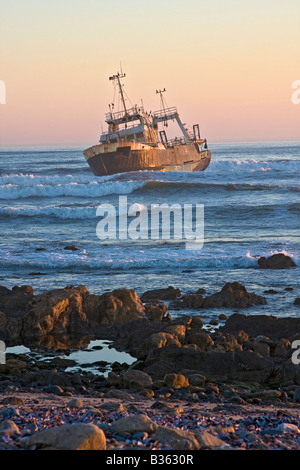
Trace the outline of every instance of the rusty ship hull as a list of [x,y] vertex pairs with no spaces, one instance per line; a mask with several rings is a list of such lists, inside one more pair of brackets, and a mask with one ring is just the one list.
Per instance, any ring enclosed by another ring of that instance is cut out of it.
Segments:
[[96,145],[84,151],[84,155],[91,169],[96,176],[101,176],[127,172],[146,171],[180,171],[197,172],[204,171],[209,165],[211,158],[211,154],[209,150],[201,150],[198,144],[194,143],[183,145],[174,145],[174,147],[166,148],[162,146],[158,147],[153,147],[130,142],[117,143],[119,144]]
[[[199,172],[205,170],[211,161],[211,154],[207,147],[207,140],[200,137],[199,124],[194,124],[192,131],[182,122],[176,107],[167,107],[163,95],[165,89],[157,91],[161,99],[161,110],[147,113],[142,106],[135,105],[128,109],[122,82],[120,81],[127,75],[118,73],[108,78],[114,82],[115,90],[118,88],[123,107],[122,111],[114,111],[115,105],[111,103],[105,120],[109,129],[101,134],[99,143],[84,150],[84,155],[94,175],[101,176],[140,171],[180,171]],[[159,131],[159,125],[163,125],[164,128],[168,127],[168,121],[176,122],[181,132],[181,136],[168,140],[165,129]]]

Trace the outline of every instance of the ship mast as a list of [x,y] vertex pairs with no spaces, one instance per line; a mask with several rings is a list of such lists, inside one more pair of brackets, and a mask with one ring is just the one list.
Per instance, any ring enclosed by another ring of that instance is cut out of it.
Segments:
[[[166,91],[165,87],[163,90],[159,89],[161,90],[156,90],[156,94],[159,94],[160,96],[161,104],[161,108],[164,114],[165,115],[166,115],[165,106],[164,98],[163,97],[162,93],[166,92]],[[164,120],[164,125],[167,126],[167,122],[165,121]]]
[[124,95],[122,87],[120,80],[120,79],[125,77],[127,75],[124,73],[120,74],[118,71],[117,75],[112,75],[114,76],[109,77],[109,80],[117,80],[117,81],[119,88],[120,93],[122,102],[123,104],[125,115],[126,116],[128,115],[124,96]]

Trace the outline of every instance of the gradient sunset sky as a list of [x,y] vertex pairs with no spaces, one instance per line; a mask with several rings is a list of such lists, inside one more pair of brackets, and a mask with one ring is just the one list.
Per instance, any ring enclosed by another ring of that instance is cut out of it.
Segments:
[[294,0],[105,0],[0,0],[0,79],[6,83],[6,105],[0,105],[0,146],[45,145],[93,145],[98,141],[102,126],[106,128],[104,116],[113,97],[113,86],[107,77],[120,71],[120,61],[125,74],[125,89],[132,103],[140,104],[142,99],[146,111],[159,109],[159,99],[155,89],[166,88],[166,101],[169,106],[177,106],[183,121],[189,124],[199,123],[202,135],[210,142],[265,140],[300,140],[300,105],[293,104],[291,100],[293,82],[300,79],[300,0]]

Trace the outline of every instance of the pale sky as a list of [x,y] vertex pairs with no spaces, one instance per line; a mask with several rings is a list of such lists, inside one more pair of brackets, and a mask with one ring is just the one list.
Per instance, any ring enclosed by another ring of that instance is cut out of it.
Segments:
[[142,98],[145,109],[154,111],[159,108],[159,98],[155,91],[159,88],[166,88],[165,98],[169,106],[176,106],[183,121],[191,125],[199,123],[202,135],[210,142],[252,140],[300,140],[300,106],[292,103],[292,83],[300,78],[300,0],[113,0],[0,0],[0,79],[6,83],[6,104],[0,104],[0,146],[39,145],[92,145],[98,142],[102,126],[106,129],[105,116],[113,97],[113,87],[108,77],[120,71],[120,61],[125,74],[125,89],[132,103],[140,104]]

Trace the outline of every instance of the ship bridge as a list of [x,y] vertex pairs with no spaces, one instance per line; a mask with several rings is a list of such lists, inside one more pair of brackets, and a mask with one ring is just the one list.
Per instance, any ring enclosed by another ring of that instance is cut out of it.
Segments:
[[108,142],[129,141],[133,141],[149,143],[157,143],[158,139],[157,129],[153,128],[153,118],[149,114],[145,112],[143,106],[138,107],[137,105],[132,108],[117,112],[111,112],[106,114],[106,121],[108,125],[108,132],[101,135],[100,142],[104,143]]

